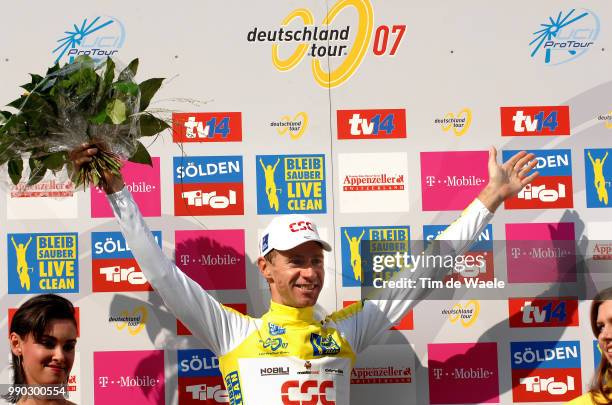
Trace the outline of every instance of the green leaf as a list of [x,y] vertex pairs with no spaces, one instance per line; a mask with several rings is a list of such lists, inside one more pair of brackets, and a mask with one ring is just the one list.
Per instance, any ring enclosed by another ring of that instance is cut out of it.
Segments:
[[44,79],[42,76],[35,74],[30,74],[31,78],[31,82],[25,84],[21,86],[19,86],[27,91],[31,91],[37,87]]
[[152,136],[170,127],[166,122],[150,114],[146,113],[139,116],[140,132],[140,137]]
[[19,98],[15,100],[14,100],[8,104],[7,105],[16,109],[21,109],[21,107],[25,102],[27,98],[28,97],[24,95]]
[[98,111],[103,106],[106,101],[107,94],[111,86],[112,82],[114,78],[114,71],[115,65],[111,58],[107,58],[105,68],[103,79],[98,82],[98,86],[96,92],[93,111]]
[[48,76],[56,72],[60,69],[59,63],[56,63],[55,65],[49,68],[48,69],[46,73],[47,77]]
[[6,111],[0,111],[0,125],[2,125],[10,118],[12,114],[10,112]]
[[95,116],[89,118],[89,121],[94,124],[99,125],[103,124],[106,119],[108,116],[106,110],[103,110]]
[[23,166],[23,161],[20,156],[14,159],[11,159],[8,163],[8,172],[12,182],[15,186],[18,184],[22,176]]
[[56,152],[49,155],[42,159],[42,164],[48,169],[54,171],[60,170],[67,161],[67,156],[66,152]]
[[137,141],[137,149],[136,151],[128,160],[135,163],[147,164],[151,166],[152,166],[152,161],[151,157],[148,152],[144,146],[141,142]]
[[165,78],[154,78],[143,81],[139,84],[141,96],[140,101],[140,112],[144,112],[149,105],[151,100],[155,94],[159,89],[164,79]]
[[136,76],[139,63],[139,59],[137,58],[133,60],[129,63],[129,64],[119,75],[119,76],[118,80],[123,81],[132,81],[134,77],[135,76]]
[[44,177],[44,176],[48,168],[44,165],[43,161],[37,158],[30,158],[29,160],[30,174],[27,185],[29,186],[34,185],[41,181]]
[[103,91],[106,91],[112,82],[114,78],[114,74],[115,64],[113,60],[109,57],[110,58],[107,58],[105,69],[103,82],[105,90]]
[[120,100],[116,99],[111,101],[107,104],[106,113],[111,120],[113,124],[119,124],[123,123],[126,119],[126,108],[125,104]]
[[137,96],[139,88],[137,84],[132,82],[124,81],[122,82],[117,82],[113,84],[113,88],[123,93],[128,94],[133,96]]

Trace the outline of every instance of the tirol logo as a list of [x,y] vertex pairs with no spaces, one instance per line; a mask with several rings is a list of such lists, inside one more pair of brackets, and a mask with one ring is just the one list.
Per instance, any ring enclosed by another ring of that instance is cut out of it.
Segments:
[[501,117],[501,132],[502,136],[545,136],[570,135],[570,121],[569,106],[531,106],[529,107],[500,107]]
[[[127,190],[131,192],[140,210],[145,217],[159,217],[161,213],[160,163],[160,157],[152,157],[152,165],[143,165],[131,162],[126,162],[122,168],[121,172],[125,180]],[[103,190],[91,187],[91,212],[92,218],[113,218],[114,214]]]
[[406,153],[400,152],[390,153],[350,153],[338,155],[338,185],[340,197],[339,199],[341,212],[349,213],[364,212],[407,212],[409,208],[408,171],[408,157]]
[[[410,228],[406,226],[374,226],[372,227],[341,227],[342,249],[342,286],[347,287],[358,287],[364,285],[372,285],[374,277],[372,255],[394,255],[398,252],[410,252]],[[404,269],[404,267],[387,268],[376,275],[389,280],[396,272]]]
[[332,335],[322,336],[315,333],[311,333],[310,338],[310,342],[312,346],[313,350],[313,356],[334,355],[339,353],[341,349],[340,345],[335,341]]
[[109,323],[114,323],[117,330],[122,331],[126,329],[130,336],[134,336],[139,334],[145,327],[148,320],[148,311],[146,307],[141,305],[142,306],[137,306],[131,311],[126,309],[121,311],[117,314],[109,316]]
[[406,114],[405,109],[372,109],[368,110],[337,110],[337,121],[338,139],[383,139],[406,138]]
[[123,47],[125,41],[126,35],[125,27],[121,21],[114,17],[102,16],[84,18],[82,22],[69,24],[71,26],[69,31],[64,31],[64,36],[60,38],[55,42],[59,44],[51,53],[56,57],[55,62],[73,62],[76,57],[81,56],[89,56],[96,60],[104,59],[108,57],[116,57],[119,49]]
[[533,38],[530,43],[531,57],[542,61],[547,65],[559,65],[573,60],[583,55],[593,46],[599,34],[600,25],[598,16],[589,10],[583,9],[572,9],[566,12],[562,11],[546,18],[544,23],[540,24],[541,28],[532,32]]
[[203,156],[201,157],[174,157],[174,193],[175,215],[179,216],[208,215],[241,215],[244,211],[243,184],[243,163],[242,156]]
[[148,351],[124,351],[94,352],[94,402],[108,404],[117,402],[117,398],[121,398],[121,402],[137,405],[144,405],[163,404],[165,400],[164,350],[150,350]]
[[[451,275],[445,279],[461,280],[465,282],[466,279],[476,279],[480,281],[494,281],[493,238],[492,225],[488,224],[478,237],[476,241],[470,246],[468,251],[463,255],[465,258],[472,257],[469,261],[457,262]],[[448,227],[448,225],[423,225],[423,236],[426,243],[434,240],[444,232]]]
[[[316,83],[325,88],[333,88],[342,84],[352,76],[361,64],[365,56],[370,50],[370,45],[374,31],[374,38],[371,52],[378,57],[396,55],[404,35],[406,26],[402,24],[378,26],[374,29],[374,12],[370,0],[344,0],[335,2],[319,25],[316,25],[313,13],[308,8],[298,8],[289,13],[281,22],[279,28],[254,27],[247,33],[247,41],[254,42],[272,43],[272,59],[274,67],[282,73],[293,69],[307,56],[311,58],[311,67]],[[346,15],[344,11],[357,13],[357,24],[338,26],[333,23],[337,17]],[[331,71],[326,71],[323,66],[327,66],[329,57],[339,61],[332,64],[337,68]],[[281,51],[280,47],[290,47],[291,51]],[[299,21],[303,26],[295,26],[294,21]]]
[[579,322],[577,298],[553,298],[535,297],[533,298],[512,298],[508,300],[509,312],[509,322],[511,328],[555,327],[578,326]]
[[324,154],[318,155],[256,155],[257,202],[257,214],[321,213],[326,213],[326,195],[325,162]]
[[244,230],[201,230],[187,231],[177,230],[175,234],[175,255],[177,265],[192,279],[208,290],[215,290],[242,289],[246,288]]
[[291,140],[296,140],[301,138],[308,127],[309,120],[306,112],[298,112],[295,116],[283,115],[279,121],[274,121],[270,123],[270,127],[276,128],[278,135],[283,136],[288,133]]
[[[120,232],[93,232],[91,236],[92,242],[92,291],[97,292],[138,291],[151,291],[152,289],[145,276],[142,272],[123,236]],[[153,235],[157,243],[161,249],[162,243],[162,236],[160,231],[152,231]]]
[[[403,316],[401,320],[396,324],[390,327],[389,330],[414,330],[414,313],[412,308],[407,314]],[[343,307],[345,308],[349,306],[357,303],[357,301],[348,301],[344,300],[343,303]]]
[[592,208],[606,208],[611,206],[609,199],[609,192],[612,192],[612,163],[606,164],[611,148],[605,149],[585,149],[585,175],[587,207]]
[[428,344],[429,391],[431,404],[495,403],[499,403],[499,382],[497,358],[497,343],[448,343],[446,344]]
[[574,223],[568,222],[566,223],[539,223],[517,224],[506,224],[506,242],[508,278],[509,283],[543,283],[574,282],[576,278],[576,251]]
[[[247,305],[243,303],[224,303],[223,306],[230,308],[244,315],[248,314],[247,313]],[[179,320],[176,320],[177,328],[176,333],[178,336],[185,335],[192,335],[191,331]]]
[[177,350],[178,364],[178,376],[179,404],[210,404],[229,403],[229,396],[224,384],[216,355],[211,351],[207,349],[196,349],[192,350]]
[[453,324],[460,324],[462,327],[467,328],[473,325],[477,321],[480,310],[480,302],[477,300],[470,300],[464,304],[460,303],[456,303],[452,308],[448,309],[443,309],[442,312],[443,315],[447,315],[450,323]]
[[436,118],[434,121],[435,124],[440,125],[444,132],[448,132],[452,130],[455,136],[459,137],[464,135],[468,130],[471,125],[472,119],[472,111],[468,108],[463,108],[457,113],[450,112],[446,113],[443,118]]
[[581,370],[580,345],[579,341],[540,341],[536,342],[511,342],[512,389],[514,402],[563,402],[571,400],[581,394]]
[[79,291],[78,250],[78,240],[77,233],[51,233],[47,234],[25,233],[23,234],[7,234],[8,280],[8,294],[68,293],[75,293]]
[[172,113],[173,140],[175,143],[200,142],[237,142],[242,140],[242,114],[239,112],[196,112],[192,113]]
[[[556,150],[528,150],[529,153],[533,153],[537,162],[533,171],[537,170],[540,174],[532,183],[524,187],[515,197],[505,200],[504,205],[505,209],[535,209],[558,208],[573,208],[573,190],[572,171],[571,150],[567,149],[558,149]],[[503,150],[502,157],[504,162],[510,159],[519,150]]]
[[422,205],[424,211],[462,210],[475,198],[485,185],[488,179],[487,165],[488,151],[460,151],[458,152],[420,152],[421,173]]

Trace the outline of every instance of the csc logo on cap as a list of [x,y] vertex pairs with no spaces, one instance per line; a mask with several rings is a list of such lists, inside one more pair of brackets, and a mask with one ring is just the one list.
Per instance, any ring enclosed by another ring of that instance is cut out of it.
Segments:
[[292,232],[296,232],[308,230],[315,231],[315,230],[312,223],[308,221],[298,221],[300,222],[296,222],[289,224],[289,228]]

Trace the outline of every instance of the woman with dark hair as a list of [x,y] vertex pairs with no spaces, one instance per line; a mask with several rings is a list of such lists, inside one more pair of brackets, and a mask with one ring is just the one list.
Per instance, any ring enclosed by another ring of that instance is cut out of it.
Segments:
[[[12,356],[13,376],[13,388],[22,388],[4,397],[10,402],[21,404],[73,404],[59,393],[66,393],[68,379],[74,360],[77,332],[77,324],[74,307],[69,300],[54,294],[46,294],[33,297],[20,306],[15,313],[11,322],[9,334],[9,340]],[[45,385],[37,389],[28,389],[33,385]],[[51,385],[56,387],[55,398],[51,398],[53,393]]]
[[593,301],[591,308],[590,315],[592,330],[599,343],[599,347],[602,353],[601,361],[589,392],[579,397],[568,403],[568,405],[597,405],[612,404],[612,288],[607,288],[597,294]]

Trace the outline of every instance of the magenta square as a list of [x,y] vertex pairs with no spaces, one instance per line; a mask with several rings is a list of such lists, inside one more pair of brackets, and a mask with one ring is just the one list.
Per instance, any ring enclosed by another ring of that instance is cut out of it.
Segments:
[[464,210],[486,185],[488,181],[488,151],[459,151],[457,152],[420,152],[421,174],[422,206],[424,211]]
[[576,256],[574,223],[525,223],[523,224],[506,224],[506,251],[508,282],[513,283],[537,283],[576,282]]
[[144,405],[165,404],[164,350],[150,350],[148,351],[120,351],[94,352],[94,403],[99,404],[119,404]]
[[192,230],[190,231],[175,231],[175,258],[177,266],[192,279],[208,290],[226,290],[245,289],[246,285],[245,268],[246,270],[245,241],[244,230]]
[[[161,216],[160,164],[160,157],[152,157],[153,166],[126,162],[121,170],[127,188],[132,194],[143,216],[148,217]],[[92,218],[104,218],[113,217],[112,210],[103,191],[92,187],[91,190],[91,214]]]
[[460,343],[428,344],[429,395],[431,404],[495,403],[499,403],[499,387],[497,343]]

